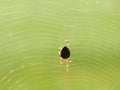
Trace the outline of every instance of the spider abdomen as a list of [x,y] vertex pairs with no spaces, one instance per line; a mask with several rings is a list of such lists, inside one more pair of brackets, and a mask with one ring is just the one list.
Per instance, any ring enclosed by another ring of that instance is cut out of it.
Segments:
[[66,59],[70,57],[70,51],[68,47],[64,46],[61,51],[61,57],[64,59]]

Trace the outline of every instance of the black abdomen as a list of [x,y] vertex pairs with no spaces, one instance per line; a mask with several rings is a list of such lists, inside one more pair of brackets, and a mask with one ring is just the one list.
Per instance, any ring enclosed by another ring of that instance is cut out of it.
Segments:
[[70,51],[68,47],[64,46],[61,51],[61,57],[64,59],[66,59],[70,57]]

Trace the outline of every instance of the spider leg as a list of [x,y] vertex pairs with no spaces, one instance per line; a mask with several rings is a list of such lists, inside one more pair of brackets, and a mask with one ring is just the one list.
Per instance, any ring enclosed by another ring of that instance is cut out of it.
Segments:
[[66,67],[69,67],[69,61],[66,62]]
[[69,48],[69,43],[67,39],[66,42],[66,43]]
[[68,70],[69,66],[69,65],[72,61],[70,57],[66,62],[66,69],[68,72],[69,68]]
[[69,64],[69,60],[67,60],[66,63],[66,69],[68,72],[69,68],[68,70]]
[[70,57],[69,59],[69,63],[73,62],[72,61]]
[[60,46],[59,49],[58,54],[60,57],[61,48]]
[[59,51],[60,51],[62,47],[59,47]]
[[63,64],[64,62],[62,58],[60,56],[60,64]]

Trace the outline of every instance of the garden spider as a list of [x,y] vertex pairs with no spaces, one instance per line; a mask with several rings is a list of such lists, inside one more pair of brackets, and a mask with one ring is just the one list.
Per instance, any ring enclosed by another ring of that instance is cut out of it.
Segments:
[[65,63],[66,65],[66,70],[68,71],[69,64],[72,62],[70,58],[71,52],[70,54],[70,49],[68,41],[66,39],[66,45],[64,45],[64,46],[59,48],[59,52],[58,52],[60,59],[60,64],[61,64]]

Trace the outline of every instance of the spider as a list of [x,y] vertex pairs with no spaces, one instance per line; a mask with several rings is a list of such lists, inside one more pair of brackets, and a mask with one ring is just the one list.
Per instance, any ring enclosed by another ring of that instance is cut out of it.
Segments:
[[60,59],[60,64],[61,64],[65,63],[66,65],[66,70],[68,71],[69,64],[72,62],[70,56],[71,55],[70,50],[69,44],[67,40],[66,41],[66,45],[64,45],[64,46],[59,48],[59,52],[58,52]]

